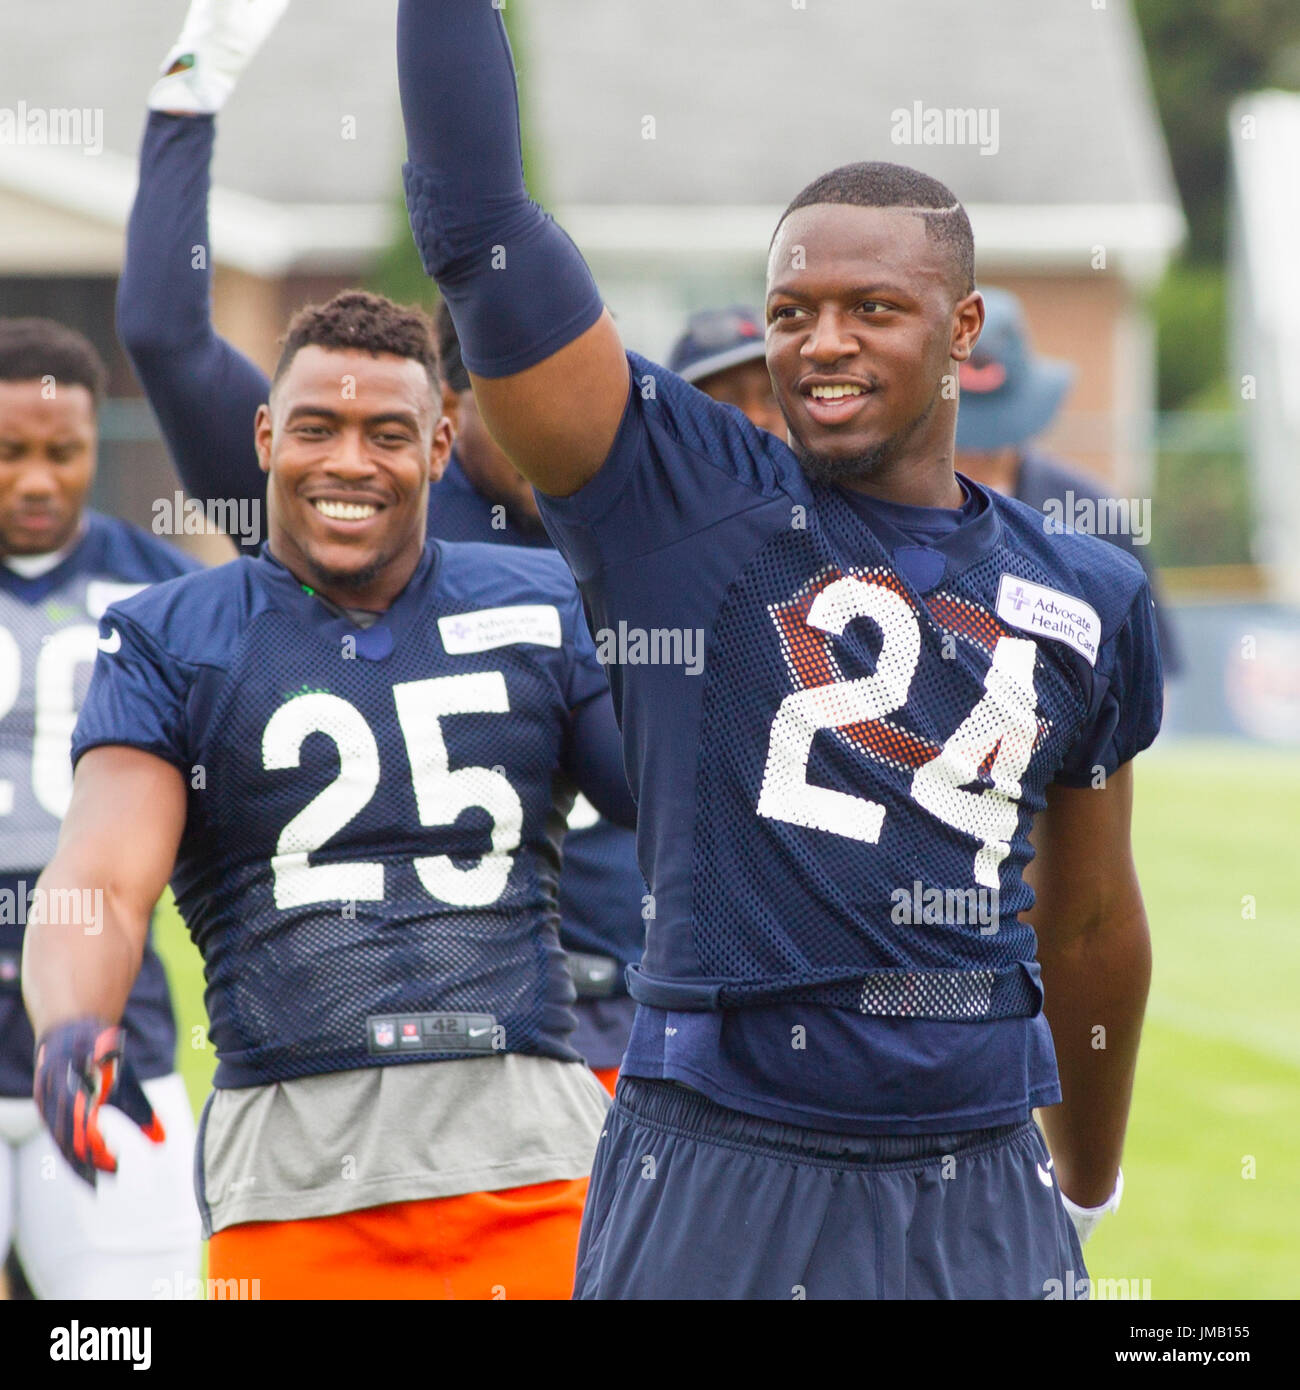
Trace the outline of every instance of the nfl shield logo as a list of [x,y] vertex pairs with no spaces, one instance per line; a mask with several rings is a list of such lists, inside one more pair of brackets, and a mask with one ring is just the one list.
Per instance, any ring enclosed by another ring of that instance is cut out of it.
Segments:
[[392,1020],[376,1020],[373,1024],[373,1033],[375,1045],[379,1047],[392,1047],[395,1042],[395,1026]]

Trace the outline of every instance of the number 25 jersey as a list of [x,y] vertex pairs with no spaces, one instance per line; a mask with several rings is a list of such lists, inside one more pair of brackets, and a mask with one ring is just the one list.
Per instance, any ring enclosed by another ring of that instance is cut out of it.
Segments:
[[219,1087],[246,1086],[334,1071],[508,1050],[571,1059],[572,989],[555,932],[558,836],[572,791],[558,771],[571,712],[606,691],[573,587],[558,556],[431,541],[405,590],[372,627],[332,613],[268,553],[173,583],[108,609],[92,684],[73,738],[74,760],[96,745],[138,746],[176,765],[189,787],[187,820],[172,879],[177,903],[203,956]]

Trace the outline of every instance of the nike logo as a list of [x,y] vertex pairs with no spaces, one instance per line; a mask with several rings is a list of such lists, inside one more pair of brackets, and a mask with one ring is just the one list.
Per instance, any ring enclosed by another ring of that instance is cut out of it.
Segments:
[[113,654],[119,651],[122,645],[122,638],[119,629],[113,628],[109,637],[99,637],[97,643],[98,649],[104,653]]
[[476,1029],[471,1027],[468,1031],[468,1037],[477,1037],[487,1033],[490,1031],[491,1025]]
[[1040,1164],[1036,1164],[1038,1178],[1045,1186],[1049,1187],[1053,1186],[1053,1179],[1050,1170],[1053,1161],[1049,1159],[1049,1163],[1046,1169]]

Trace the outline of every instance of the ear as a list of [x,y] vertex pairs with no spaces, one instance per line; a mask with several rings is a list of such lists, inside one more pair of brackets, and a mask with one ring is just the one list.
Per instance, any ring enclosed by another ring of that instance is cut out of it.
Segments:
[[461,394],[444,380],[440,384],[442,399],[442,413],[450,422],[454,436],[460,432],[462,424]]
[[258,409],[254,424],[255,446],[258,457],[259,466],[264,473],[269,473],[273,430],[270,406],[264,402]]
[[454,438],[454,429],[444,404],[444,413],[436,423],[430,450],[429,461],[430,466],[429,477],[431,485],[440,480],[448,464]]
[[958,301],[953,310],[950,357],[957,362],[965,361],[970,357],[982,331],[985,317],[984,303],[981,294],[976,290]]

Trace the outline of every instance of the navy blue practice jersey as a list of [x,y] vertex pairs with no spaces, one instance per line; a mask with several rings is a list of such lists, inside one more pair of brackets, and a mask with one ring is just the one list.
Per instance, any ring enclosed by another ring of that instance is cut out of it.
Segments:
[[411,581],[380,621],[364,629],[331,612],[268,553],[161,587],[108,610],[95,676],[74,737],[74,758],[103,743],[140,747],[178,766],[189,788],[187,821],[173,879],[176,899],[204,959],[218,1086],[243,1086],[338,1070],[509,1050],[571,1059],[572,989],[556,934],[555,887],[563,818],[573,794],[558,772],[571,713],[607,692],[571,580],[554,554],[430,542]]
[[[971,1098],[970,1071],[1005,1072],[1008,1053],[983,1042],[1041,1014],[1035,934],[1017,918],[1033,899],[1021,876],[1031,854],[1027,833],[1052,781],[1086,787],[1146,747],[1160,726],[1161,678],[1148,586],[1139,564],[1111,545],[1077,534],[1047,536],[1036,512],[967,483],[962,512],[890,506],[844,489],[811,484],[787,445],[632,353],[631,400],[610,456],[594,479],[569,499],[542,499],[545,519],[585,591],[596,641],[616,650],[610,676],[639,808],[639,850],[656,905],[642,966],[632,971],[632,995],[651,1008],[635,1073],[688,1080],[724,1103],[783,1118],[807,1118],[797,1099],[820,1084],[790,1043],[789,1008],[806,1021],[810,1003],[841,1012],[863,1045],[856,1074],[827,1059],[845,1093],[808,1108],[837,1119],[924,1116],[938,1125],[960,1114],[975,1127],[1016,1104],[981,1112]],[[956,1094],[881,1096],[873,1070],[890,1050],[919,1052],[923,1070],[942,1076],[944,1054],[967,1071]],[[1026,1081],[1026,1047],[1017,1054],[1020,1105],[1043,1102],[1056,1080],[1040,1042]],[[721,1010],[751,1017],[729,1041],[714,1019],[705,1042],[688,1015]],[[751,1034],[766,1005],[781,1022],[771,1048]],[[784,1067],[789,1103],[764,1107]],[[692,666],[679,658],[695,645],[704,656]]]
[[540,525],[530,527],[518,524],[502,504],[495,504],[473,487],[454,449],[441,479],[430,487],[428,522],[431,536],[447,541],[496,543],[522,547],[551,549],[550,537]]
[[[34,1042],[20,996],[19,967],[23,935],[37,878],[52,855],[71,792],[69,742],[96,656],[99,620],[110,603],[197,567],[169,545],[122,521],[87,512],[82,538],[56,566],[30,579],[0,563],[0,1096],[31,1095]],[[123,1019],[132,1062],[147,1080],[173,1070],[175,1031],[162,964],[149,946]]]
[[[615,1067],[620,1063],[632,1022],[631,1000],[627,999],[624,970],[640,959],[644,943],[643,911],[647,889],[636,860],[635,833],[600,816],[583,795],[579,795],[569,818],[559,888],[561,943],[586,957],[577,973],[580,996],[573,1045],[595,1069]],[[551,548],[546,531],[523,528],[471,486],[454,452],[441,480],[430,489],[428,524],[430,534],[440,539]]]

